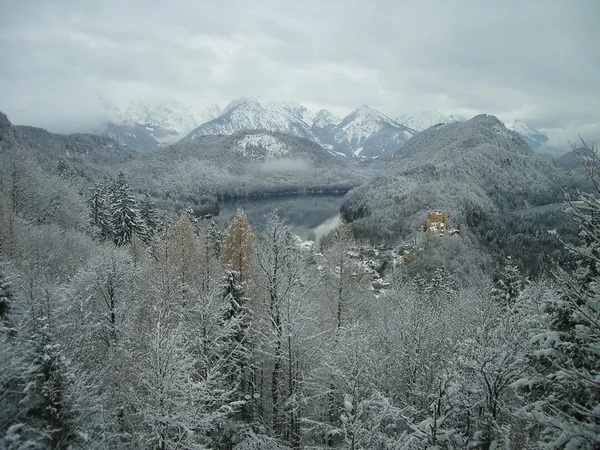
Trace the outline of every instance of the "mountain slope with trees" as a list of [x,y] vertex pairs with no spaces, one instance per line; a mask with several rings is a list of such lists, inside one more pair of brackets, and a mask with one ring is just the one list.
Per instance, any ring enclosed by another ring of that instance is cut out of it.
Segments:
[[385,178],[376,179],[353,190],[347,194],[342,210],[343,216],[352,221],[359,235],[390,240],[400,239],[413,231],[422,223],[425,212],[432,209],[442,209],[449,213],[457,226],[475,226],[491,213],[560,201],[563,197],[562,189],[572,190],[574,182],[570,174],[555,167],[552,159],[535,153],[517,134],[506,129],[500,121],[492,116],[481,115],[463,123],[440,124],[418,134],[388,159],[390,175]]

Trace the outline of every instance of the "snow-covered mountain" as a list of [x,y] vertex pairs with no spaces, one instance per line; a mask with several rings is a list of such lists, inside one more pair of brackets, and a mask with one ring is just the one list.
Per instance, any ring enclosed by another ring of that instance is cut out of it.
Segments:
[[[403,114],[396,119],[397,122],[405,126],[420,132],[434,125],[441,123],[447,123],[464,122],[468,120],[464,116],[451,114],[452,115],[445,115],[438,112],[431,112],[425,111],[417,114]],[[514,131],[519,134],[532,149],[537,152],[544,152],[548,138],[541,133],[520,120],[509,120],[504,122],[505,127],[510,130]]]
[[420,132],[434,125],[441,123],[450,123],[460,121],[454,115],[452,118],[438,112],[431,112],[426,111],[414,114],[403,114],[395,119],[397,122],[405,126]]
[[390,153],[398,149],[415,134],[414,130],[400,124],[378,111],[364,105],[352,112],[333,128],[332,133],[334,149],[339,152],[362,159],[379,157],[386,152]]
[[163,145],[174,143],[200,124],[218,116],[220,112],[218,105],[209,105],[197,111],[190,106],[174,101],[159,102],[152,104],[146,104],[137,100],[124,110],[117,109],[113,119],[106,124],[101,134],[111,137],[123,145],[139,149],[151,149]]
[[518,133],[533,150],[537,152],[544,152],[548,137],[528,125],[522,121],[513,119],[504,122],[505,127]]
[[340,119],[327,110],[321,109],[315,116],[312,123],[312,129],[320,129],[324,128],[328,126],[334,126],[340,123],[342,119]]
[[275,132],[282,132],[315,140],[308,124],[303,118],[309,115],[305,107],[290,103],[284,103],[266,102],[251,98],[244,98],[230,103],[219,116],[197,127],[187,135],[185,139],[193,139],[199,136],[224,134],[229,135],[244,130],[263,130]]
[[378,111],[366,106],[361,107],[351,113],[341,121],[327,110],[321,110],[314,116],[302,105],[291,102],[277,103],[248,98],[244,98],[230,103],[218,117],[201,125],[187,135],[187,140],[206,135],[232,134],[245,130],[264,130],[274,132],[281,132],[309,139],[321,145],[332,154],[348,158],[365,159],[377,157],[388,152],[394,151],[404,144],[415,132]]

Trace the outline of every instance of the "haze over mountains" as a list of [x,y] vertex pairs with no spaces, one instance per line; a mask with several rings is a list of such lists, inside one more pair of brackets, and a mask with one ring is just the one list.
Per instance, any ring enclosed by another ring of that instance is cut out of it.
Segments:
[[173,143],[179,140],[192,129],[203,123],[212,119],[220,114],[220,108],[215,104],[209,105],[200,110],[176,101],[168,101],[148,104],[138,101],[133,103],[123,110],[110,106],[108,113],[110,117],[107,122],[101,126],[99,134],[113,138],[122,145],[139,149],[146,150]]
[[[231,102],[222,112],[217,105],[210,105],[199,111],[178,102],[165,102],[147,106],[138,101],[123,111],[117,110],[114,118],[103,127],[100,134],[113,138],[123,145],[138,149],[147,150],[176,142],[181,139],[193,139],[199,136],[214,135],[229,135],[246,130],[261,130],[284,133],[312,140],[334,155],[351,160],[374,159],[399,149],[414,135],[436,124],[465,121],[466,117],[426,111],[414,114],[404,114],[394,119],[366,105],[361,106],[342,118],[337,117],[328,110],[323,109],[315,113],[298,103],[266,101],[252,98],[242,98]],[[546,136],[519,120],[510,120],[505,123],[508,128],[517,132],[536,151],[545,152]]]

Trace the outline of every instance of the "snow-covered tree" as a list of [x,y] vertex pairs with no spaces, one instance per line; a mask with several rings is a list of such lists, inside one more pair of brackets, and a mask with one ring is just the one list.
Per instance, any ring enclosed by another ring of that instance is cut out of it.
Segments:
[[145,232],[142,238],[146,244],[150,243],[160,226],[158,214],[154,202],[147,192],[140,203],[140,218],[144,225]]
[[242,210],[239,209],[232,223],[226,231],[222,241],[221,250],[221,258],[224,267],[230,267],[240,274],[240,280],[244,282],[248,281],[250,271],[254,253],[254,244],[255,238],[246,216]]
[[109,197],[110,225],[114,242],[120,247],[130,242],[134,234],[144,236],[146,232],[145,226],[140,216],[136,200],[125,178],[124,172],[120,172],[117,179],[111,187]]
[[266,414],[266,419],[274,435],[285,441],[293,448],[299,448],[301,440],[300,415],[300,403],[303,393],[302,380],[306,371],[306,366],[311,360],[311,344],[316,333],[310,324],[315,321],[314,298],[312,291],[313,285],[305,275],[305,269],[300,252],[296,245],[296,241],[289,228],[273,213],[267,218],[267,227],[257,250],[257,270],[256,279],[259,295],[254,310],[257,317],[256,332],[258,336],[263,368],[261,384],[265,385],[261,393],[261,402]]
[[362,267],[358,258],[357,247],[350,227],[347,223],[343,222],[331,232],[328,238],[328,246],[324,252],[326,260],[324,278],[327,305],[329,310],[328,315],[337,329],[348,325],[365,314],[364,305],[368,298],[367,294],[368,281],[366,277],[364,267]]
[[89,214],[89,224],[97,229],[99,239],[106,239],[111,237],[111,229],[108,192],[106,186],[101,182],[97,182],[94,186],[87,201]]
[[561,296],[547,296],[541,307],[548,328],[531,337],[533,346],[530,357],[533,373],[516,384],[527,394],[529,402],[522,410],[522,416],[537,423],[540,429],[540,441],[548,448],[575,448],[592,449],[600,446],[600,367],[598,363],[600,352],[600,224],[597,219],[600,215],[600,201],[592,195],[582,193],[579,204],[571,204],[574,219],[579,225],[584,241],[582,245],[566,245],[567,249],[578,258],[578,267],[572,275],[560,270],[558,274]]
[[494,291],[494,295],[500,304],[509,307],[513,305],[524,287],[524,279],[518,266],[509,255],[505,259],[505,260]]
[[76,439],[75,424],[77,418],[70,402],[69,389],[70,378],[68,370],[68,363],[63,356],[61,346],[57,341],[46,317],[38,318],[39,323],[34,334],[30,338],[27,346],[28,351],[24,359],[26,366],[25,378],[27,383],[24,389],[25,396],[21,403],[26,411],[21,417],[27,438],[41,445],[46,445],[51,448],[65,448]]

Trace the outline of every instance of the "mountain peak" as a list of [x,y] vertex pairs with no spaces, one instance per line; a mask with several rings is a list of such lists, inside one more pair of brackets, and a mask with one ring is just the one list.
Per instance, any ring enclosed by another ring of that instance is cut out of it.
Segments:
[[341,119],[333,115],[330,111],[324,109],[320,109],[322,110],[318,111],[313,120],[313,125],[312,123],[313,128],[318,128],[320,129],[330,125],[334,126],[340,123]]
[[188,136],[191,139],[201,135],[231,134],[244,130],[262,130],[283,132],[315,140],[304,117],[308,115],[308,110],[303,106],[293,102],[279,103],[252,98],[244,97],[230,103],[218,117],[195,128]]
[[372,124],[376,123],[387,123],[391,124],[395,126],[402,126],[395,121],[379,111],[366,105],[363,105],[353,111],[344,118],[340,126],[344,127],[346,123],[358,121]]
[[385,151],[390,153],[400,147],[414,134],[413,130],[406,128],[380,112],[366,105],[360,106],[341,121],[327,110],[321,110],[312,118],[307,108],[296,102],[277,102],[245,97],[231,102],[218,117],[201,125],[188,134],[187,139],[193,139],[199,136],[224,134],[229,135],[242,131],[255,130],[284,133],[310,139],[325,148],[330,154],[361,159],[377,157]]
[[241,97],[241,98],[234,100],[228,104],[222,112],[221,115],[229,114],[232,111],[240,107],[247,107],[262,108],[261,102],[257,99],[252,97]]
[[547,136],[520,120],[514,119],[503,122],[506,128],[519,134],[532,149],[539,152],[544,151],[548,138]]

